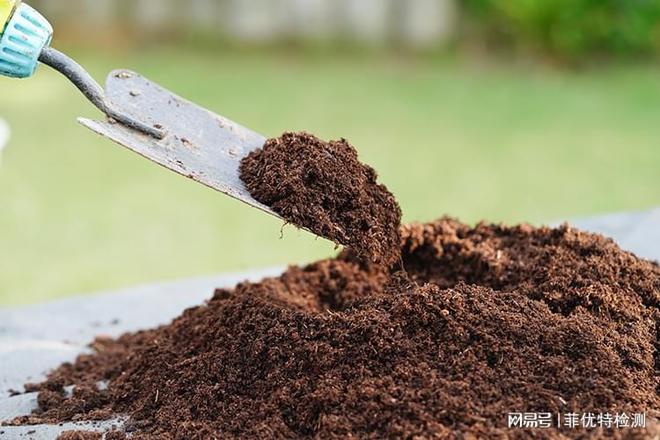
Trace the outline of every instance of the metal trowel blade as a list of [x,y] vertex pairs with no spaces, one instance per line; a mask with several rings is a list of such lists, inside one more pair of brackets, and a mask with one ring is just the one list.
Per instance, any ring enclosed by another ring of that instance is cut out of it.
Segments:
[[240,161],[251,151],[262,147],[266,141],[264,137],[238,124],[186,100],[174,94],[134,72],[118,69],[109,75],[106,85],[106,97],[116,109],[163,130],[167,136],[159,140],[112,121],[99,121],[82,118],[78,122],[93,131],[173,171],[278,217],[271,209],[255,200],[249,193],[239,176]]

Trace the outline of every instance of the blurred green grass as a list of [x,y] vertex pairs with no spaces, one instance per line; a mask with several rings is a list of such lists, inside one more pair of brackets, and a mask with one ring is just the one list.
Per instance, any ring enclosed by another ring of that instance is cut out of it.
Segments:
[[[655,67],[625,66],[581,72],[562,72],[536,67],[483,63],[450,58],[406,57],[379,54],[315,55],[280,52],[195,52],[175,48],[136,53],[75,53],[98,79],[117,66],[131,68],[187,98],[271,137],[287,130],[307,130],[325,138],[347,137],[358,149],[363,160],[373,165],[400,201],[407,221],[433,219],[448,213],[467,221],[543,222],[603,212],[641,209],[660,204],[660,78]],[[333,245],[286,226],[283,239],[279,239],[281,223],[237,202],[166,171],[86,131],[75,122],[76,116],[99,116],[66,81],[46,68],[30,81],[0,80],[0,116],[8,120],[14,132],[0,169],[0,305],[36,302],[69,294],[149,282],[308,261],[335,253]]]

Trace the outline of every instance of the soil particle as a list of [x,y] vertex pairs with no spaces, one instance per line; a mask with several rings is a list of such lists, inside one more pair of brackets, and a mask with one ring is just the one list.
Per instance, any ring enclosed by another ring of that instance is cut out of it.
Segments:
[[97,432],[83,431],[66,431],[61,434],[56,440],[100,440],[104,437],[102,434]]
[[361,257],[370,262],[386,265],[393,265],[399,258],[401,211],[395,199],[385,186],[378,184],[375,170],[359,162],[356,150],[345,140],[325,142],[308,133],[286,133],[280,137],[267,141],[263,148],[252,152],[242,160],[240,168],[241,178],[252,195],[256,200],[270,207],[287,221],[341,244],[351,247]]
[[126,440],[127,438],[126,434],[124,432],[117,430],[113,430],[106,433],[105,436],[104,440]]
[[[401,227],[401,258],[406,274],[362,265],[349,248],[337,258],[289,269],[281,276],[218,291],[205,305],[189,309],[167,326],[94,342],[94,354],[86,354],[52,372],[47,381],[33,388],[41,390],[43,407],[30,418],[18,419],[16,423],[56,422],[92,418],[100,413],[129,415],[128,429],[134,439],[281,438],[648,438],[658,435],[659,377],[660,267],[619,249],[611,240],[564,226],[555,229],[481,224],[473,228],[451,219]],[[648,429],[507,430],[508,412],[595,413],[646,412]],[[58,393],[64,384],[80,386],[86,401],[68,404]],[[107,390],[99,391],[93,384],[109,380]]]

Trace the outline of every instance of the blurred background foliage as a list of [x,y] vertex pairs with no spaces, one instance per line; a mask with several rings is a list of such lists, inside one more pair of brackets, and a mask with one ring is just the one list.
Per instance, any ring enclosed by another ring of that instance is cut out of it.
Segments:
[[660,50],[660,0],[463,0],[468,27],[475,33],[474,37],[491,44],[512,48],[530,49],[539,53],[573,62],[591,57],[623,57],[656,56]]
[[171,39],[202,36],[254,43],[326,41],[423,49],[470,45],[500,50],[521,50],[571,63],[597,58],[656,56],[660,53],[660,0],[352,0],[72,0],[65,2],[58,0],[33,0],[33,4],[47,13],[64,33],[79,42],[81,34],[87,39],[111,38],[116,44],[118,39],[137,35],[139,41]]
[[[658,0],[508,0],[69,0],[33,0],[56,25],[55,46],[70,53],[100,81],[112,68],[131,68],[188,99],[271,137],[288,130],[307,130],[327,139],[347,137],[400,200],[406,221],[427,221],[449,214],[468,222],[491,221],[544,223],[614,211],[647,209],[660,204],[660,76],[657,63]],[[68,82],[51,70],[42,67],[35,77],[21,82],[0,77],[0,117],[8,122],[13,132],[0,167],[0,305],[27,303],[68,295],[158,281],[305,262],[335,254],[334,245],[288,226],[280,239],[281,222],[149,163],[76,125],[77,116],[101,117]]]

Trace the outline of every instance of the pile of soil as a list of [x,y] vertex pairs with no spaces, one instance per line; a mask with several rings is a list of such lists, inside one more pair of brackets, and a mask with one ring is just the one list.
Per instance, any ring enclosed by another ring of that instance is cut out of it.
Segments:
[[[93,342],[93,352],[53,371],[44,383],[28,386],[27,391],[38,391],[39,410],[14,422],[19,424],[108,419],[117,414],[130,417],[125,429],[136,439],[303,438],[527,438],[531,435],[547,438],[582,437],[647,438],[660,432],[654,421],[660,407],[660,266],[620,250],[611,240],[564,226],[557,229],[479,224],[474,228],[451,219],[399,227],[400,211],[392,196],[376,182],[375,171],[358,163],[354,149],[344,141],[326,143],[306,134],[285,134],[243,162],[243,177],[254,195],[292,221],[350,245],[336,258],[289,269],[280,276],[217,291],[205,305],[189,309],[167,326]],[[512,412],[575,413],[647,413],[647,430],[507,429],[507,414]],[[64,394],[67,385],[76,385],[71,396]]]
[[[130,415],[129,429],[137,439],[300,438],[529,438],[531,431],[506,429],[507,412],[646,412],[650,426],[660,407],[658,334],[660,291],[660,267],[619,249],[611,240],[564,226],[556,229],[480,224],[474,228],[446,218],[433,223],[408,225],[401,229],[402,273],[363,266],[349,249],[336,258],[289,269],[281,276],[217,291],[208,304],[188,310],[167,326],[94,342],[95,353],[59,367],[44,384],[29,387],[39,391],[40,411],[16,423],[36,423],[107,418],[110,413]],[[543,429],[533,433],[547,438],[600,436],[648,439],[658,428],[653,425],[645,431],[626,429],[602,431]],[[76,384],[72,398],[64,398],[64,385]],[[96,389],[97,381],[110,381],[107,390]]]
[[308,133],[286,133],[279,138],[268,140],[263,148],[252,152],[242,160],[240,168],[241,178],[252,195],[256,200],[270,207],[287,221],[340,244],[352,247],[366,261],[390,266],[399,259],[401,211],[394,197],[384,186],[377,183],[377,174],[374,169],[359,162],[356,150],[344,139],[329,142],[325,142]]

